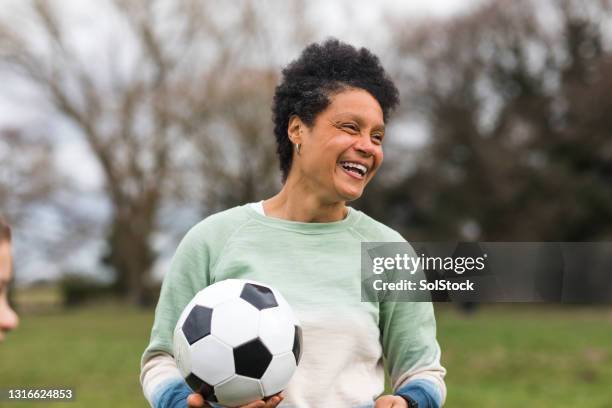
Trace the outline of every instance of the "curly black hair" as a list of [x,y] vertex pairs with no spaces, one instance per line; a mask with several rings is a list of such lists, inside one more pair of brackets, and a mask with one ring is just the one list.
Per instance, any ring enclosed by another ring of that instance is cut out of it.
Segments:
[[288,135],[288,128],[290,117],[296,115],[308,126],[312,126],[317,115],[328,107],[331,96],[349,88],[359,88],[367,91],[378,101],[382,109],[385,122],[390,112],[399,104],[399,92],[381,65],[378,57],[366,48],[357,49],[334,38],[331,38],[320,44],[314,43],[307,46],[297,60],[293,61],[282,70],[282,79],[275,91],[272,108],[275,135],[283,182],[285,182],[292,164],[293,147]]

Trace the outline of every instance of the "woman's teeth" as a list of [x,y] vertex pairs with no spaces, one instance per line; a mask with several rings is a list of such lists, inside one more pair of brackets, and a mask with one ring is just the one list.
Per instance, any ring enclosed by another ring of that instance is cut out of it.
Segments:
[[343,161],[339,164],[346,170],[355,173],[361,176],[363,176],[367,173],[367,169],[365,166],[358,163]]

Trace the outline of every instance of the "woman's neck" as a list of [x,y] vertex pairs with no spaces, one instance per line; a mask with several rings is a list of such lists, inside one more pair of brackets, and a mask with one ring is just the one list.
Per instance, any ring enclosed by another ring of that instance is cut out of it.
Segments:
[[305,222],[313,222],[322,223],[339,221],[345,218],[348,212],[345,201],[331,202],[324,202],[321,198],[314,194],[304,191],[300,187],[286,183],[278,194],[264,201],[263,204],[265,215],[290,221]]

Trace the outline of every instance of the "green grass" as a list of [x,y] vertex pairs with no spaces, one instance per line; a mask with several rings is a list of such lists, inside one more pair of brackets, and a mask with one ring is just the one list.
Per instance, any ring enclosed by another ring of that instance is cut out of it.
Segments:
[[[559,308],[510,305],[485,307],[473,316],[464,316],[445,305],[437,308],[438,332],[443,354],[443,364],[448,368],[447,383],[449,391],[447,407],[589,407],[612,407],[612,309]],[[11,386],[42,387],[73,387],[76,392],[76,401],[71,403],[0,403],[1,406],[24,408],[46,406],[59,407],[147,407],[138,382],[139,358],[148,340],[153,317],[152,311],[140,311],[117,306],[91,306],[85,309],[66,313],[23,316],[19,330],[9,335],[5,344],[0,345],[0,389]]]
[[438,311],[438,330],[443,356],[443,364],[448,368],[447,383],[449,391],[447,403],[449,407],[555,407],[612,407],[612,313],[611,309],[558,308],[530,305],[497,305],[488,307],[473,316],[464,316],[447,308]]
[[27,316],[22,316],[19,329],[7,336],[6,343],[0,346],[0,375],[2,387],[15,386],[33,387],[42,386],[72,387],[75,391],[75,402],[46,404],[36,403],[17,403],[0,405],[11,405],[19,408],[44,406],[61,407],[144,407],[148,406],[141,393],[138,377],[140,357],[148,341],[153,318],[152,312],[105,306],[59,314]]

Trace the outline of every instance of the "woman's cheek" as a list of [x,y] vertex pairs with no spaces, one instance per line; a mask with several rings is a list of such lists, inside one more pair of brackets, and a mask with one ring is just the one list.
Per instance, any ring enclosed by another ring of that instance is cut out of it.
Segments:
[[382,149],[383,148],[380,148],[380,152],[376,154],[375,159],[374,171],[373,171],[371,176],[373,177],[376,173],[382,164],[384,159],[384,155]]

